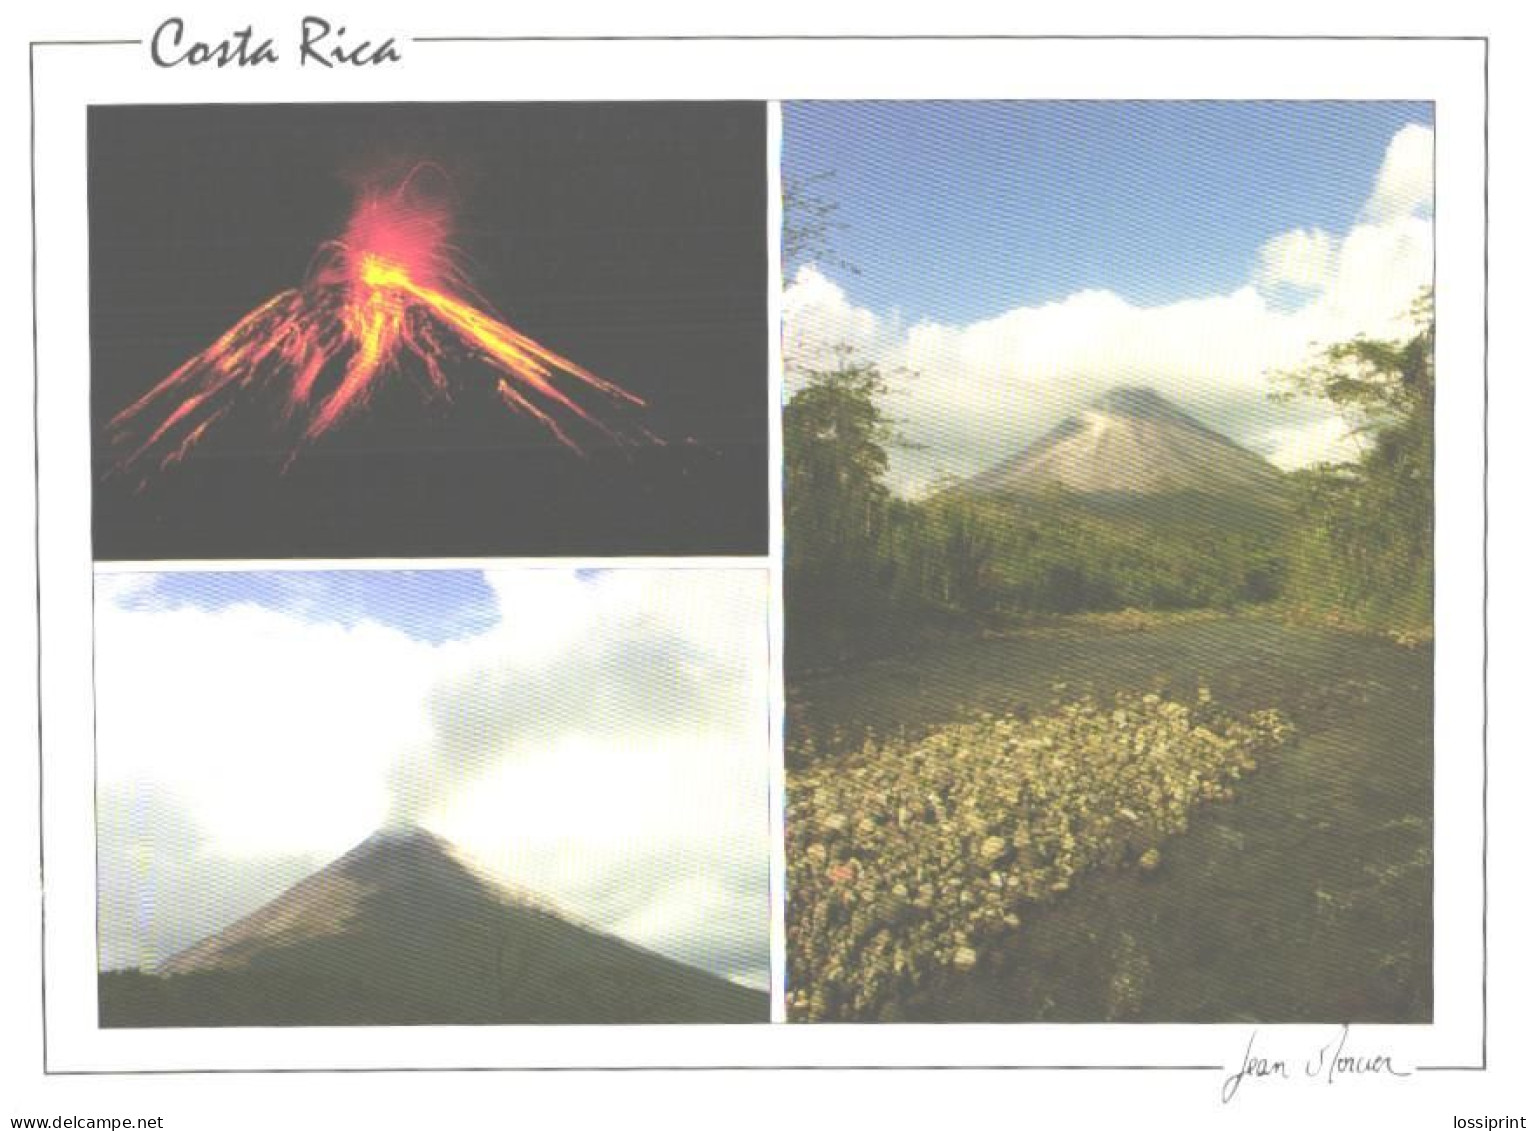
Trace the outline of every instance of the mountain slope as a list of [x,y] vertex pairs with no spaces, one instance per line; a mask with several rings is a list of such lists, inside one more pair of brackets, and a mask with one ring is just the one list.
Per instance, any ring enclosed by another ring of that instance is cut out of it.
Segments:
[[1020,452],[961,485],[964,492],[985,495],[1033,495],[1061,489],[1082,495],[1109,497],[1168,495],[1183,493],[1244,498],[1267,503],[1279,497],[1283,475],[1267,461],[1197,421],[1148,387],[1121,387],[1109,391],[1069,417]]
[[572,922],[531,898],[489,883],[464,864],[446,842],[420,829],[379,832],[252,914],[167,960],[155,974],[103,974],[100,1018],[103,1026],[201,1025],[744,1022],[769,1020],[767,996]]

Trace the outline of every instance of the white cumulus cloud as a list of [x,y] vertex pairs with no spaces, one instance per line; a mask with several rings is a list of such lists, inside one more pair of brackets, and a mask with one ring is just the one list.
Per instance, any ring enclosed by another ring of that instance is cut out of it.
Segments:
[[1356,458],[1362,453],[1362,439],[1353,432],[1348,422],[1336,416],[1329,415],[1301,424],[1276,427],[1261,437],[1261,445],[1273,463],[1287,470],[1324,463],[1348,462]]
[[1322,229],[1293,229],[1271,239],[1260,248],[1256,280],[1260,285],[1269,287],[1289,285],[1310,291],[1323,289],[1332,281],[1336,266],[1337,248],[1335,239]]
[[1432,208],[1434,187],[1434,133],[1428,126],[1414,124],[1405,127],[1393,137],[1377,177],[1372,195],[1364,210],[1365,218],[1373,220],[1389,220],[1417,214]]
[[840,287],[820,273],[813,265],[803,265],[797,272],[792,284],[785,290],[782,300],[785,356],[808,364],[817,365],[830,361],[838,350],[849,350],[858,355],[865,354],[891,331],[878,314],[854,306]]

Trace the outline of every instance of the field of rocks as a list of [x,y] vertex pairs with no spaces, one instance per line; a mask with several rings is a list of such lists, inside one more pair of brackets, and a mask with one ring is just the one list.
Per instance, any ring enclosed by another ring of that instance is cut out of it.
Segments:
[[1164,842],[1187,831],[1195,809],[1232,801],[1244,780],[1293,734],[1289,720],[1276,710],[1228,711],[1202,686],[1186,702],[1158,693],[1056,701],[1038,715],[986,714],[933,729],[919,738],[869,736],[851,750],[800,748],[792,752],[786,827],[789,876],[787,1009],[791,1021],[897,1021],[935,978],[994,971],[1010,962],[1011,945],[1040,908],[1067,893],[1089,872],[1124,869],[1152,876],[1160,869]]
[[1240,616],[1183,618],[1129,627],[1119,618],[1089,618],[912,650],[877,662],[794,674],[787,684],[789,1018],[917,1023],[1428,1023],[1434,1019],[1434,648],[1320,626]]

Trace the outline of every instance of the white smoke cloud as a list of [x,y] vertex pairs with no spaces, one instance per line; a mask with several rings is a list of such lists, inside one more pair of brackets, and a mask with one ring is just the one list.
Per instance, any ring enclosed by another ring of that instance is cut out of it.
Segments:
[[1280,233],[1255,249],[1251,282],[1230,292],[1141,307],[1107,290],[1084,290],[1044,305],[1020,307],[967,325],[923,321],[909,326],[856,306],[842,289],[813,266],[802,267],[786,289],[783,303],[785,353],[790,363],[813,369],[831,364],[840,345],[898,375],[888,408],[912,446],[892,452],[891,485],[904,494],[919,494],[947,476],[973,476],[1039,436],[1080,402],[1124,382],[1151,385],[1222,431],[1287,468],[1352,450],[1338,442],[1342,422],[1325,404],[1272,403],[1273,374],[1306,364],[1319,346],[1359,335],[1398,336],[1408,328],[1403,316],[1433,274],[1432,220],[1423,213],[1432,200],[1432,130],[1408,125],[1390,143],[1371,198],[1354,227],[1338,236],[1313,227]]

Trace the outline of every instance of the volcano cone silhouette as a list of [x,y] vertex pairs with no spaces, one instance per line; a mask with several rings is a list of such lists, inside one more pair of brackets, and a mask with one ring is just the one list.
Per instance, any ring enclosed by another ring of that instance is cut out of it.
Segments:
[[964,489],[975,493],[1030,494],[1056,487],[1086,495],[1148,495],[1187,491],[1216,495],[1268,496],[1277,492],[1283,477],[1278,469],[1259,456],[1203,424],[1148,387],[1116,387],[1061,421],[1056,427],[1012,457],[970,480]]
[[446,841],[419,828],[382,830],[242,920],[165,961],[154,975],[112,973],[102,974],[102,1026],[153,1026],[411,1024],[749,1022],[769,1020],[767,996],[570,921],[536,898],[502,888],[478,876]]
[[[451,401],[450,370],[470,368],[489,381],[508,410],[533,420],[568,449],[584,450],[571,430],[577,424],[621,444],[628,435],[582,399],[608,407],[644,408],[644,400],[517,330],[487,309],[457,267],[447,203],[422,189],[420,174],[435,167],[421,164],[398,185],[368,188],[358,199],[344,235],[321,245],[304,284],[271,296],[111,419],[107,430],[118,472],[141,474],[141,490],[152,475],[182,461],[223,420],[255,402],[269,410],[272,439],[294,459],[300,450],[364,409],[383,381],[406,363],[422,377],[427,397]],[[656,439],[640,427],[633,432],[648,440]]]

